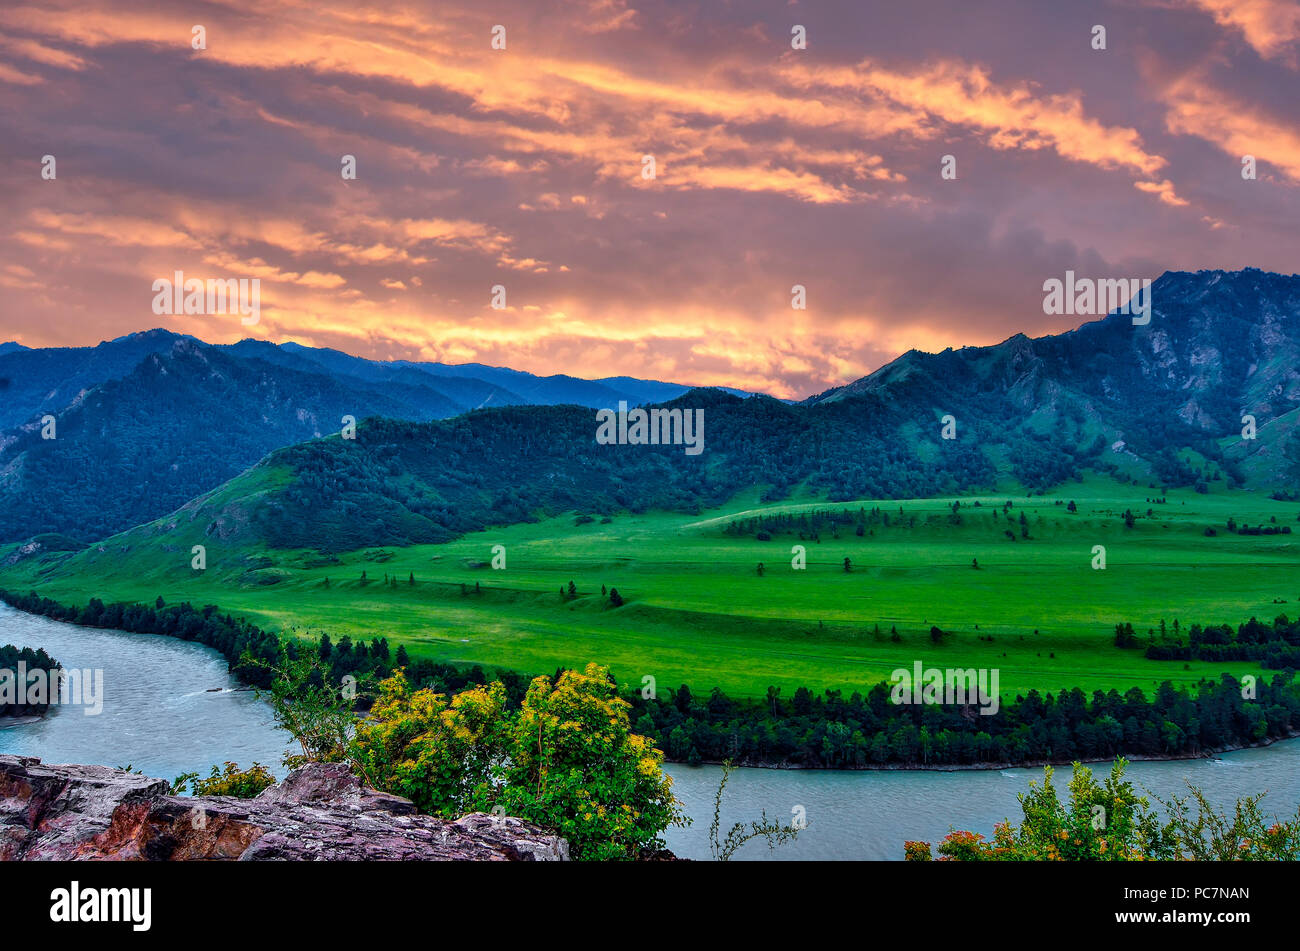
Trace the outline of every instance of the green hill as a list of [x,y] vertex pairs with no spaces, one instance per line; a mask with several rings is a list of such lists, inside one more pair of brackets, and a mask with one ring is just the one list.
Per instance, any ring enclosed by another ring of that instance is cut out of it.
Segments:
[[[799,404],[710,390],[692,390],[660,408],[703,412],[703,452],[692,456],[680,445],[607,445],[597,441],[597,413],[580,406],[502,406],[426,423],[370,418],[348,440],[336,435],[274,451],[255,466],[166,516],[82,548],[56,535],[0,548],[0,589],[36,589],[52,598],[214,603],[277,629],[386,637],[418,656],[542,672],[595,660],[612,665],[619,676],[760,696],[768,686],[857,689],[919,659],[947,666],[999,668],[1004,691],[1120,688],[1263,670],[1253,662],[1156,661],[1114,645],[1114,625],[1132,623],[1139,643],[1174,644],[1192,624],[1237,624],[1287,613],[1300,597],[1296,494],[1300,470],[1300,278],[1245,271],[1165,275],[1155,287],[1154,319],[1144,328],[1117,314],[1061,336],[901,358],[870,377]],[[1257,418],[1258,439],[1242,439],[1240,416]],[[807,570],[790,567],[795,544],[807,549]],[[506,568],[490,568],[496,544],[505,546]],[[205,570],[191,567],[195,546],[204,546]],[[1093,568],[1097,546],[1107,549],[1106,570]]]
[[[1045,495],[968,495],[954,513],[953,498],[830,505],[824,500],[760,504],[754,491],[698,516],[655,512],[601,518],[575,513],[468,534],[445,543],[374,547],[328,555],[309,549],[275,549],[257,542],[251,515],[284,490],[288,472],[261,466],[239,483],[243,496],[223,496],[235,483],[175,516],[114,537],[81,552],[0,550],[0,588],[37,591],[67,603],[112,600],[212,603],[282,632],[370,638],[381,635],[418,657],[542,673],[592,660],[610,664],[621,680],[655,677],[661,690],[687,682],[697,694],[718,686],[734,696],[762,696],[767,687],[858,690],[915,661],[942,667],[997,667],[1007,696],[1028,690],[1152,688],[1162,680],[1189,683],[1224,672],[1268,674],[1255,663],[1159,662],[1114,646],[1114,625],[1132,623],[1142,642],[1199,624],[1237,623],[1295,612],[1300,599],[1300,553],[1297,505],[1238,490],[1153,490],[1094,478]],[[190,545],[207,545],[208,570],[192,570]],[[205,517],[191,517],[206,504],[225,513],[210,532]],[[791,548],[800,543],[807,549],[807,569],[791,569]],[[1092,569],[1096,544],[1107,547],[1106,570]],[[505,568],[491,568],[495,545],[505,546]],[[1238,534],[1227,527],[1271,528],[1278,534]],[[848,513],[835,526],[812,512]],[[941,643],[932,641],[931,627],[944,631]],[[627,603],[615,608],[611,589]]]

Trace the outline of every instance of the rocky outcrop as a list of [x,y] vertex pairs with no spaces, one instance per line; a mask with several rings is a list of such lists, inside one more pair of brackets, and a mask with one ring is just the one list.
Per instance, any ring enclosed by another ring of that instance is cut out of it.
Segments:
[[478,813],[451,822],[417,813],[411,801],[365,787],[342,764],[312,764],[295,771],[254,798],[171,796],[167,781],[100,766],[42,764],[38,758],[0,755],[0,860],[501,860],[552,861],[568,859],[568,842],[519,819]]

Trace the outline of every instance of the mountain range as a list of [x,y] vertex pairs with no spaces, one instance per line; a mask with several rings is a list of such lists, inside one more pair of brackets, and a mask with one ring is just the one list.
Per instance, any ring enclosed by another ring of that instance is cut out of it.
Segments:
[[[15,343],[0,344],[0,542],[52,531],[88,542],[157,517],[244,471],[272,450],[341,430],[344,416],[421,420],[441,419],[482,407],[569,404],[594,407],[668,399],[689,391],[684,385],[623,377],[592,381],[561,375],[542,377],[516,370],[486,366],[364,360],[339,351],[248,339],[232,345],[216,345],[156,328],[85,348],[29,349]],[[53,439],[43,419],[54,416]]]
[[[1122,451],[1144,460],[1161,480],[1182,485],[1192,480],[1182,450],[1193,449],[1227,467],[1238,482],[1291,493],[1300,488],[1296,467],[1296,427],[1300,417],[1300,278],[1247,269],[1240,271],[1167,272],[1152,285],[1153,313],[1149,326],[1134,326],[1130,317],[1114,314],[1065,333],[1034,339],[1019,334],[993,347],[968,347],[932,355],[912,350],[869,376],[810,399],[816,405],[875,393],[889,401],[944,404],[934,396],[940,393],[953,405],[1005,400],[1008,423],[1025,424],[1060,446],[1059,433],[1081,417],[1123,442]],[[1246,415],[1254,418],[1255,436],[1243,439]]]
[[[132,352],[145,354],[134,366],[75,395],[20,376],[25,366],[47,367],[48,350],[0,350],[0,374],[36,413],[41,400],[69,400],[57,413],[58,439],[42,441],[32,421],[0,435],[0,542],[53,531],[85,542],[145,521],[123,541],[179,544],[204,541],[329,551],[447,539],[467,531],[563,511],[698,510],[757,486],[770,501],[807,489],[834,500],[945,495],[970,490],[1037,491],[1092,471],[1154,486],[1223,483],[1294,499],[1300,484],[1300,277],[1248,271],[1167,272],[1152,285],[1153,313],[1148,326],[1116,313],[1061,334],[930,354],[912,350],[868,376],[798,403],[621,378],[594,381],[536,377],[496,368],[365,361],[342,353],[251,341],[220,348],[186,338],[146,343],[157,331],[112,342],[123,350],[101,364],[124,367]],[[676,446],[600,445],[592,409],[619,401],[705,411],[704,452],[696,458]],[[361,419],[354,441],[331,436],[345,412]],[[88,381],[87,354],[68,358],[76,380]]]

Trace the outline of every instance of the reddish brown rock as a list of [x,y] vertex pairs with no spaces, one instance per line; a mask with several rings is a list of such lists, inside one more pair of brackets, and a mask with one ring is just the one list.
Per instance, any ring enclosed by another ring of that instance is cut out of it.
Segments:
[[568,860],[567,842],[517,818],[472,814],[453,822],[417,814],[411,801],[365,787],[342,764],[312,764],[294,772],[253,799],[170,796],[168,782],[101,766],[44,765],[37,758],[0,755],[0,860],[83,859],[146,860]]

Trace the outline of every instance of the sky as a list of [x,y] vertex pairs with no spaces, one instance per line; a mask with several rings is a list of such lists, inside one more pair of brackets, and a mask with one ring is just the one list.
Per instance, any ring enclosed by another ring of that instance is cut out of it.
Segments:
[[[1153,279],[1166,270],[1256,267],[1290,274],[1300,268],[1300,3],[1289,0],[787,2],[783,0],[502,0],[416,4],[281,0],[202,2],[5,2],[0,17],[0,338],[34,346],[80,346],[157,326],[220,343],[248,337],[334,347],[367,357],[485,363],[586,377],[627,375],[804,397],[863,376],[911,348],[933,351],[1069,330],[1087,318],[1044,314],[1043,281],[1076,275]],[[179,271],[187,278],[260,280],[260,321],[248,327],[237,314],[155,314],[154,281]],[[805,310],[792,307],[794,285],[805,287]],[[1255,157],[1255,178],[1242,177],[1244,155]],[[355,156],[355,179],[343,176],[344,156]]]

